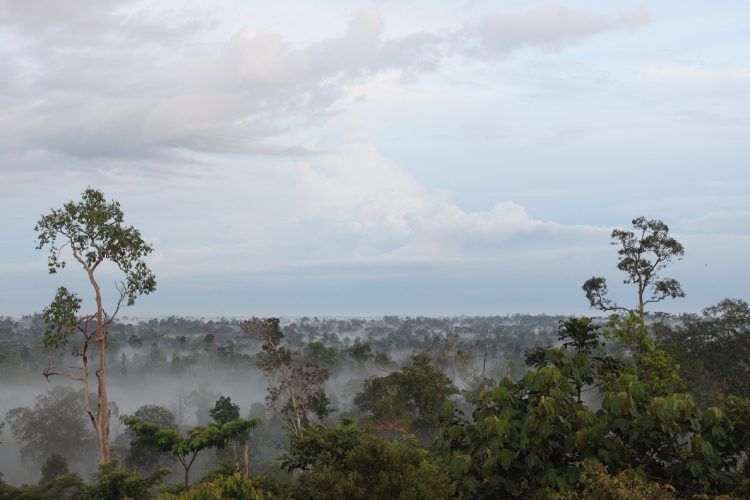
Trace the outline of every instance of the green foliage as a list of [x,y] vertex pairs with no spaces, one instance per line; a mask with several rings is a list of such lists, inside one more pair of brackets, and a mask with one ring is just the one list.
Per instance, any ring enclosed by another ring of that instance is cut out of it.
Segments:
[[278,318],[258,318],[254,317],[240,324],[242,331],[260,341],[262,350],[257,357],[257,365],[265,374],[269,382],[265,399],[267,404],[290,431],[298,435],[307,424],[314,423],[313,414],[321,421],[331,412],[330,403],[323,390],[322,385],[330,376],[330,370],[320,365],[314,357],[307,356],[280,344],[284,336],[280,329]]
[[346,420],[340,425],[330,429],[311,427],[305,431],[303,437],[292,437],[289,450],[283,457],[284,466],[292,470],[302,470],[292,497],[318,499],[330,498],[339,499],[359,498],[366,499],[395,498],[410,499],[414,498],[431,499],[447,498],[449,486],[447,478],[425,450],[412,445],[389,441],[370,434],[357,427],[352,420]]
[[220,396],[211,410],[209,410],[209,416],[216,422],[223,425],[229,422],[240,418],[240,409],[239,405],[232,403],[231,398],[230,397]]
[[271,498],[255,487],[249,478],[245,478],[238,473],[227,476],[217,476],[208,481],[204,481],[186,491],[177,494],[163,493],[159,498],[165,500],[221,500],[230,498],[237,500],[262,500],[267,498]]
[[577,490],[558,494],[554,497],[561,500],[575,500],[579,499],[598,500],[652,499],[657,500],[669,500],[677,498],[675,490],[671,485],[649,481],[643,472],[635,469],[626,469],[612,476],[603,465],[595,461],[589,461],[584,463],[580,478],[580,484]]
[[626,274],[624,284],[632,284],[636,286],[638,300],[635,307],[622,307],[608,297],[608,290],[605,277],[593,277],[586,281],[582,287],[591,307],[606,311],[617,311],[644,316],[644,308],[647,304],[660,302],[667,298],[677,298],[685,295],[678,281],[671,278],[662,278],[660,274],[672,260],[679,260],[685,252],[683,246],[669,235],[669,227],[658,219],[647,220],[644,216],[632,220],[633,230],[617,229],[612,231],[612,245],[619,246],[617,268]]
[[224,424],[212,423],[204,427],[194,427],[183,437],[176,429],[162,427],[142,420],[133,416],[124,415],[119,418],[125,425],[135,433],[138,442],[152,447],[160,451],[170,453],[178,459],[185,471],[185,485],[189,485],[189,471],[198,453],[204,449],[213,448],[224,448],[232,439],[244,434],[257,425],[258,419],[247,420],[243,419],[232,420]]
[[682,376],[688,381],[690,389],[700,401],[707,401],[713,392],[721,392],[746,398],[750,397],[750,316],[750,307],[746,301],[739,299],[724,299],[714,306],[704,309],[701,315],[696,314],[686,315],[680,325],[674,328],[665,324],[657,325],[657,339],[660,345],[679,362]]
[[50,273],[54,273],[59,269],[65,267],[66,263],[61,257],[61,250],[68,246],[76,259],[88,270],[94,271],[103,260],[110,260],[125,274],[124,291],[129,305],[133,305],[138,295],[155,291],[156,282],[153,274],[142,259],[152,251],[152,247],[141,238],[140,232],[133,227],[123,225],[124,215],[118,202],[107,202],[102,192],[88,187],[82,194],[80,202],[71,201],[65,204],[62,209],[55,209],[38,219],[35,229],[38,233],[37,248],[49,247],[48,264]]
[[634,375],[640,380],[647,384],[653,394],[666,395],[686,389],[685,383],[680,374],[680,366],[667,352],[656,345],[651,338],[641,317],[634,314],[630,314],[624,317],[612,316],[610,326],[604,334],[617,340],[620,345],[628,350],[630,354],[623,366],[623,373]]
[[345,417],[340,425],[330,429],[317,426],[308,426],[303,436],[291,439],[288,451],[281,456],[282,466],[290,472],[296,469],[302,470],[310,466],[316,468],[327,467],[336,469],[342,467],[348,453],[359,445],[363,439],[365,431],[358,427],[353,419]]
[[37,486],[29,486],[13,487],[0,480],[0,500],[59,500],[63,499],[78,500],[112,500],[119,499],[148,500],[155,497],[155,489],[163,480],[170,470],[160,470],[148,476],[143,477],[133,470],[122,467],[115,461],[104,464],[100,464],[90,483],[84,483],[81,477],[76,474],[60,474],[47,481],[43,481]]
[[321,342],[317,341],[306,344],[304,350],[304,356],[321,366],[333,371],[339,367],[340,361],[338,351],[332,347],[327,347]]
[[[86,273],[95,295],[96,313],[79,316],[81,299],[63,287],[59,288],[51,304],[44,309],[43,318],[48,324],[43,340],[45,346],[55,348],[66,345],[71,334],[78,330],[82,338],[82,364],[70,378],[82,381],[88,392],[88,347],[91,340],[97,341],[100,357],[96,375],[98,384],[96,413],[92,410],[87,393],[85,402],[86,410],[96,430],[97,455],[100,463],[106,463],[109,459],[110,412],[106,384],[107,339],[109,328],[123,301],[133,306],[137,296],[153,292],[156,287],[155,277],[143,259],[153,250],[141,237],[140,232],[133,227],[123,225],[124,215],[118,202],[108,202],[102,192],[88,187],[82,194],[80,202],[71,201],[43,216],[36,222],[37,249],[48,248],[48,268],[51,275],[67,265],[62,251],[67,248]],[[104,261],[112,262],[123,274],[125,279],[117,283],[119,297],[113,310],[107,312],[95,272]],[[42,372],[46,376],[63,374],[49,367]],[[95,337],[89,330],[95,325]]]
[[[466,498],[486,498],[549,495],[555,492],[592,491],[622,486],[662,492],[661,486],[640,483],[628,472],[600,483],[591,480],[581,468],[583,461],[592,460],[602,463],[615,472],[637,469],[645,482],[669,482],[682,494],[706,493],[721,494],[749,491],[745,472],[750,442],[746,436],[750,430],[750,402],[739,398],[722,399],[717,406],[700,411],[688,394],[665,393],[672,385],[672,372],[641,360],[633,364],[634,369],[618,371],[603,384],[601,409],[594,412],[580,403],[579,384],[593,373],[599,379],[601,372],[589,371],[594,361],[585,350],[568,357],[562,348],[532,352],[537,368],[515,384],[507,377],[494,389],[481,392],[475,401],[471,420],[466,420],[452,402],[447,403],[438,443],[445,456],[455,495]],[[664,358],[653,357],[654,348],[637,327],[638,336],[629,331],[620,332],[621,338],[640,339],[635,349],[642,349],[646,360],[656,359],[665,364]]]
[[39,485],[15,487],[7,484],[0,477],[0,500],[59,500],[63,499],[80,500],[84,500],[88,498],[85,494],[85,486],[81,477],[76,474],[69,474],[59,476],[49,482]]
[[[151,473],[157,470],[171,465],[171,459],[163,453],[158,453],[154,451],[153,447],[137,438],[132,430],[128,429],[122,437],[130,441],[129,446],[125,455],[124,464],[129,467],[136,467],[143,473]],[[173,414],[167,409],[161,406],[155,405],[143,405],[136,410],[134,416],[141,420],[155,425],[159,427],[172,429],[176,431],[178,427]]]
[[362,342],[357,339],[352,347],[346,350],[350,357],[359,363],[363,363],[372,360],[374,356],[370,342]]
[[527,364],[538,368],[547,365],[556,366],[561,372],[576,388],[578,403],[582,402],[582,392],[585,386],[599,386],[598,382],[610,380],[618,376],[622,368],[620,361],[601,352],[605,345],[600,339],[599,327],[591,322],[591,318],[583,317],[561,321],[558,328],[558,339],[562,344],[563,348],[537,348],[526,353],[525,359]]
[[278,318],[269,317],[265,318],[252,317],[241,324],[241,328],[243,332],[261,341],[261,348],[267,352],[272,351],[273,347],[279,344],[284,337],[284,335],[280,328],[280,322]]
[[52,453],[41,467],[42,476],[40,480],[40,484],[46,484],[51,482],[59,476],[67,475],[69,472],[69,468],[68,463],[64,456],[63,456],[58,453]]
[[46,330],[43,337],[43,345],[48,348],[59,348],[67,345],[70,336],[78,332],[77,326],[79,322],[78,313],[80,309],[81,300],[75,293],[71,292],[65,287],[59,287],[51,304],[43,310],[43,318],[47,326]]
[[362,391],[355,397],[354,402],[358,409],[369,414],[376,423],[389,429],[389,423],[396,423],[408,429],[412,428],[421,435],[426,435],[436,428],[439,418],[439,411],[444,402],[452,395],[457,394],[458,390],[444,373],[433,365],[429,356],[425,354],[415,354],[401,369],[383,377],[375,377],[367,379],[362,386]]
[[596,421],[594,414],[577,402],[575,387],[559,368],[550,365],[527,373],[517,384],[505,377],[494,390],[483,392],[475,405],[471,420],[466,420],[450,401],[444,409],[446,421],[440,432],[440,448],[447,453],[448,470],[453,482],[454,493],[464,498],[499,498],[526,496],[538,491],[567,490],[579,480],[577,463],[595,448],[595,442],[602,438],[604,430]]
[[115,461],[104,464],[100,464],[97,472],[93,477],[92,483],[85,486],[85,499],[90,500],[106,500],[130,498],[134,500],[147,500],[153,498],[155,489],[169,473],[165,468],[143,478],[137,471],[122,467]]
[[[24,461],[41,464],[47,457],[54,453],[60,453],[72,461],[80,461],[88,457],[94,449],[94,438],[84,411],[82,391],[76,391],[68,387],[56,386],[44,394],[37,396],[32,407],[22,407],[9,410],[6,416],[13,437],[21,446],[21,457]],[[66,432],[59,432],[62,428]]]
[[161,451],[169,452],[177,456],[185,456],[209,448],[215,447],[222,448],[234,437],[251,429],[257,424],[257,419],[249,420],[240,419],[231,421],[224,424],[209,424],[204,427],[195,427],[189,430],[187,437],[182,437],[176,430],[169,428],[163,428],[124,414],[120,418],[123,423],[135,432],[136,436]]
[[576,354],[586,353],[590,354],[598,348],[603,347],[603,345],[600,341],[599,327],[592,323],[591,319],[587,317],[581,317],[579,318],[573,318],[561,322],[558,329],[558,338],[562,343],[563,347],[573,349]]

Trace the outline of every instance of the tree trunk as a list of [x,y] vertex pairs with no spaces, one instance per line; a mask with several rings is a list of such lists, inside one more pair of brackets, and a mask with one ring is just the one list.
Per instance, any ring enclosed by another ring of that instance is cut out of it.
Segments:
[[100,348],[99,370],[97,370],[98,386],[98,416],[100,431],[101,448],[102,450],[101,462],[107,464],[110,460],[109,446],[110,424],[110,415],[111,411],[108,405],[108,397],[106,383],[106,341],[104,336],[99,342]]
[[84,337],[82,349],[82,374],[81,379],[83,384],[84,396],[84,409],[91,421],[94,428],[95,437],[97,449],[97,459],[99,463],[102,463],[102,450],[100,444],[101,430],[99,424],[98,426],[99,421],[96,414],[92,411],[89,384],[88,373],[88,349],[89,345],[87,333],[84,333]]
[[95,292],[97,309],[97,325],[95,338],[98,343],[99,349],[99,366],[96,374],[98,383],[97,400],[97,412],[95,428],[98,427],[97,437],[100,463],[108,463],[110,459],[109,448],[110,420],[110,410],[108,406],[108,397],[106,385],[106,369],[107,365],[106,350],[106,338],[104,324],[104,313],[100,288],[95,278],[93,269],[88,270],[89,279]]
[[488,333],[486,329],[485,331],[484,338],[484,349],[483,358],[482,373],[482,377],[486,376],[485,375],[486,364],[487,356],[487,347],[488,349],[487,337]]
[[243,449],[243,477],[246,478],[249,476],[249,452],[248,454],[249,447],[249,443],[245,441]]
[[285,383],[292,407],[292,425],[295,436],[300,437],[302,436],[302,422],[301,415],[297,400],[295,395],[293,382],[287,366],[282,359],[276,345],[267,333],[266,338],[267,342],[270,346],[281,368]]

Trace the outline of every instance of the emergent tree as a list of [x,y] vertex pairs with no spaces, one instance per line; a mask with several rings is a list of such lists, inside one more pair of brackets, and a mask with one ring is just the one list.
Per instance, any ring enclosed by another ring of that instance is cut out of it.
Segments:
[[679,260],[684,253],[683,245],[670,236],[668,226],[659,219],[648,220],[644,217],[638,217],[632,221],[634,230],[616,229],[612,232],[612,244],[620,247],[617,267],[628,275],[623,282],[627,284],[634,284],[637,288],[637,303],[635,309],[619,305],[609,297],[605,277],[593,277],[586,281],[582,287],[592,307],[605,311],[615,312],[619,311],[637,315],[643,319],[646,304],[659,302],[667,298],[677,298],[685,295],[679,282],[672,278],[662,278],[659,273],[674,260]]
[[[93,313],[80,314],[82,299],[64,287],[59,288],[52,302],[42,313],[48,326],[43,339],[45,347],[56,348],[66,345],[73,335],[80,334],[81,350],[73,354],[82,358],[82,364],[74,374],[59,372],[50,366],[44,372],[46,377],[53,375],[66,375],[83,383],[85,411],[94,427],[99,463],[109,462],[110,412],[107,389],[107,338],[110,326],[123,302],[133,305],[138,295],[154,292],[156,285],[155,277],[143,260],[153,249],[142,239],[139,230],[123,224],[124,215],[117,201],[108,202],[100,191],[87,187],[80,202],[71,201],[41,217],[34,228],[38,233],[38,249],[49,247],[48,266],[51,275],[67,265],[62,251],[67,249],[84,270],[93,289],[96,308]],[[112,263],[124,274],[124,279],[116,284],[119,295],[112,310],[106,310],[100,285],[95,273],[105,261]],[[89,397],[88,351],[91,341],[98,345],[98,364],[96,374],[98,387],[96,409],[93,408]]]

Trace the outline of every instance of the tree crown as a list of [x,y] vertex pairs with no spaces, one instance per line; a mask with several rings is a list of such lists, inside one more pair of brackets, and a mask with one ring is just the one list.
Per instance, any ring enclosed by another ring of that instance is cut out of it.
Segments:
[[87,272],[93,272],[105,259],[112,262],[126,275],[122,290],[127,299],[128,305],[133,305],[137,296],[154,292],[156,285],[155,277],[143,259],[153,250],[151,245],[143,240],[139,231],[132,226],[124,226],[124,215],[118,201],[108,202],[101,191],[89,187],[82,193],[81,202],[71,201],[43,216],[37,222],[35,228],[37,232],[37,249],[49,247],[48,260],[49,273],[55,273],[66,266],[66,261],[61,257],[61,252],[65,247],[69,247],[74,257]]
[[612,245],[619,246],[617,268],[626,273],[623,283],[636,285],[638,293],[638,305],[636,309],[620,306],[608,297],[608,287],[604,277],[592,277],[583,284],[582,288],[591,306],[604,311],[619,311],[635,313],[643,317],[645,305],[662,301],[667,298],[677,298],[685,295],[679,282],[672,278],[662,278],[660,274],[672,260],[678,260],[684,255],[684,247],[670,235],[668,226],[660,220],[656,219],[647,220],[644,216],[632,220],[633,230],[617,229],[612,231]]

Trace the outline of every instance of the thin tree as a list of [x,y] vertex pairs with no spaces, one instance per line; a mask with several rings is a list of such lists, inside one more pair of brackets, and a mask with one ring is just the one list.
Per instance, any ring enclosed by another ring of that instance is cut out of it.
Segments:
[[635,308],[619,305],[609,297],[606,280],[602,277],[592,277],[583,284],[582,288],[592,307],[604,311],[615,312],[619,311],[638,316],[642,321],[646,305],[659,302],[668,298],[681,298],[685,295],[679,282],[672,278],[664,278],[659,275],[672,261],[681,259],[684,253],[683,245],[669,235],[669,227],[659,219],[648,220],[644,217],[638,217],[632,221],[634,231],[623,229],[615,229],[612,233],[612,245],[619,246],[617,268],[626,273],[623,283],[636,285],[637,301]]
[[[38,234],[38,249],[48,248],[48,273],[53,274],[67,266],[63,251],[68,251],[85,272],[94,294],[96,310],[87,314],[80,314],[82,299],[64,287],[59,287],[52,303],[42,311],[47,327],[43,341],[46,347],[54,348],[66,345],[72,336],[80,334],[81,350],[73,354],[82,358],[82,364],[72,373],[60,372],[50,365],[43,373],[48,378],[53,375],[65,375],[83,383],[85,410],[93,425],[96,437],[98,461],[103,464],[109,462],[110,411],[107,389],[107,342],[109,327],[124,302],[131,306],[139,295],[154,292],[156,285],[155,277],[143,260],[153,249],[142,239],[139,230],[123,224],[124,215],[117,201],[108,202],[100,191],[88,187],[83,193],[80,202],[71,201],[41,217],[34,228]],[[96,272],[105,261],[113,263],[125,277],[116,284],[118,294],[112,309],[107,310]],[[98,365],[95,372],[97,380],[96,409],[93,408],[89,395],[89,349],[91,342],[98,347]]]
[[330,411],[329,402],[321,386],[329,377],[329,370],[320,366],[313,360],[304,357],[299,353],[280,344],[284,336],[279,326],[279,318],[258,318],[254,317],[241,323],[241,331],[258,339],[261,344],[261,352],[258,356],[257,364],[264,373],[268,381],[266,400],[267,404],[286,427],[297,437],[302,437],[306,424],[324,425],[323,419]]
[[[209,412],[209,416],[217,423],[221,425],[240,418],[240,406],[231,402],[231,397],[225,396],[221,396],[216,402],[213,408]],[[235,466],[239,468],[237,452],[237,445],[239,441],[243,445],[243,467],[242,469],[243,477],[248,477],[249,473],[249,444],[247,436],[239,436],[231,440],[233,457],[235,461]]]

